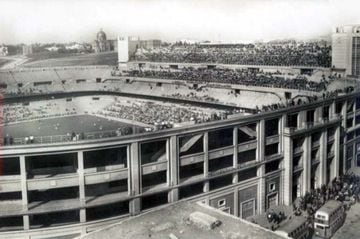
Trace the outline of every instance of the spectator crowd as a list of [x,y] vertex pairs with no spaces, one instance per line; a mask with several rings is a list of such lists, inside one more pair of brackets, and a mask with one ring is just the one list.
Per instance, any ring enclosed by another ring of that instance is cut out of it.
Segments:
[[266,65],[289,66],[306,66],[327,67],[331,67],[331,46],[327,45],[322,42],[299,42],[291,41],[282,43],[276,42],[249,44],[215,44],[175,44],[165,47],[147,50],[139,48],[135,54],[135,60],[140,61],[163,62],[198,63],[217,63],[228,64],[251,65]]
[[212,112],[202,111],[200,108],[189,105],[182,105],[182,106],[171,104],[148,102],[129,102],[125,103],[117,101],[115,103],[98,112],[101,115],[140,122],[149,125],[154,126],[153,130],[165,128],[171,128],[176,124],[188,122],[192,122],[196,123],[207,122],[220,119],[226,119],[229,112],[222,111],[216,112]]
[[66,116],[75,115],[77,112],[75,108],[67,108],[62,111],[59,111],[56,103],[50,103],[50,102],[43,105],[32,107],[26,104],[21,103],[7,104],[3,105],[3,112],[2,123],[6,124],[18,122],[23,121],[34,120],[38,120],[47,118],[54,117]]
[[128,75],[133,77],[156,78],[161,79],[184,80],[199,83],[214,83],[237,84],[248,86],[283,88],[303,90],[314,91],[321,91],[326,90],[327,80],[322,78],[320,82],[309,81],[304,75],[293,76],[291,79],[286,79],[284,75],[279,72],[272,73],[260,71],[254,71],[247,69],[215,69],[199,68],[195,69],[191,67],[177,70],[131,70],[127,72]]
[[308,225],[313,225],[315,212],[327,202],[330,200],[336,200],[342,202],[344,209],[349,210],[352,205],[360,201],[360,176],[353,173],[347,173],[336,178],[326,185],[323,185],[319,188],[314,189],[307,193],[303,196],[298,198],[293,205],[294,214],[297,215],[306,214],[308,221]]

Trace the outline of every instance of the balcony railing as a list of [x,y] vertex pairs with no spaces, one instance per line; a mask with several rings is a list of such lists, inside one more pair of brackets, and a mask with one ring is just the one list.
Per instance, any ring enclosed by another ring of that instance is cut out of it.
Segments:
[[331,151],[327,153],[327,157],[329,158],[334,156],[334,151]]
[[301,146],[299,147],[294,148],[293,153],[296,154],[303,152],[303,150]]
[[297,165],[293,167],[293,172],[297,172],[302,170],[303,169],[303,165],[301,164]]
[[315,157],[317,158],[312,158],[311,161],[312,165],[314,165],[320,163],[320,157]]
[[336,136],[332,135],[328,137],[328,141],[333,141],[335,137]]
[[320,140],[319,140],[312,142],[312,147],[318,147],[320,144]]
[[332,119],[325,118],[321,118],[319,121],[311,122],[313,121],[307,122],[303,122],[301,126],[295,127],[294,126],[286,127],[284,129],[284,133],[287,134],[291,134],[301,130],[306,130],[311,129],[319,125],[321,125],[335,121],[340,119],[340,115],[338,114],[332,114],[334,115],[330,118]]

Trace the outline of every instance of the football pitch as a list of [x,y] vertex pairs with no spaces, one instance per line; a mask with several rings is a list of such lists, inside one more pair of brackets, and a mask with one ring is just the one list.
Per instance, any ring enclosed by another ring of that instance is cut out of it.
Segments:
[[[65,135],[75,133],[75,134],[86,133],[99,133],[103,132],[114,131],[119,128],[128,127],[135,127],[133,125],[117,121],[95,116],[91,115],[77,115],[71,116],[57,118],[43,119],[38,120],[34,121],[24,122],[20,122],[15,124],[9,125],[4,126],[3,130],[3,134],[4,138],[7,134],[14,138],[23,138],[27,136],[32,136],[37,137],[42,136],[46,136]],[[137,129],[141,127],[136,126]]]

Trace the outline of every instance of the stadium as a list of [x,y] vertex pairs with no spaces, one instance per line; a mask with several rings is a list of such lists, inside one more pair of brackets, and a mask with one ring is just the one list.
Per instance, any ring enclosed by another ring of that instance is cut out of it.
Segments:
[[97,65],[57,66],[36,66],[36,62],[18,69],[0,71],[2,98],[2,145],[0,165],[1,183],[0,200],[0,238],[45,238],[74,237],[88,233],[128,217],[149,211],[157,207],[182,200],[202,202],[241,218],[263,213],[269,207],[282,204],[291,205],[297,197],[329,183],[338,176],[357,166],[360,116],[360,94],[356,77],[345,75],[344,70],[330,67],[330,48],[313,45],[292,45],[284,48],[276,44],[260,46],[256,51],[252,46],[225,45],[185,46],[144,52],[137,50],[130,62],[116,66]]

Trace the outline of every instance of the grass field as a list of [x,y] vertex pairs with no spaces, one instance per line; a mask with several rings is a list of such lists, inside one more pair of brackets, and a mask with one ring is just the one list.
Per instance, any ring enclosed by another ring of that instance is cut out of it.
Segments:
[[11,61],[12,60],[6,59],[1,59],[0,57],[0,67],[1,67]]
[[121,122],[98,117],[90,115],[81,115],[77,116],[71,116],[59,118],[45,119],[35,121],[25,122],[5,126],[3,129],[3,134],[5,137],[7,133],[14,138],[23,138],[31,135],[35,137],[42,136],[65,135],[74,132],[78,134],[82,132],[86,133],[91,132],[101,132],[113,130],[115,131],[118,128],[129,126],[133,126],[128,124]]
[[61,58],[65,58],[70,57],[82,55],[79,53],[67,53],[49,52],[40,52],[42,53],[38,53],[28,54],[27,57],[29,58],[27,62],[29,63],[32,62],[44,60],[51,59]]
[[116,65],[118,59],[117,52],[110,52],[95,54],[96,53],[88,54],[68,54],[54,53],[48,52],[44,53],[29,55],[29,61],[23,66],[28,67],[45,67],[68,66],[92,65]]

